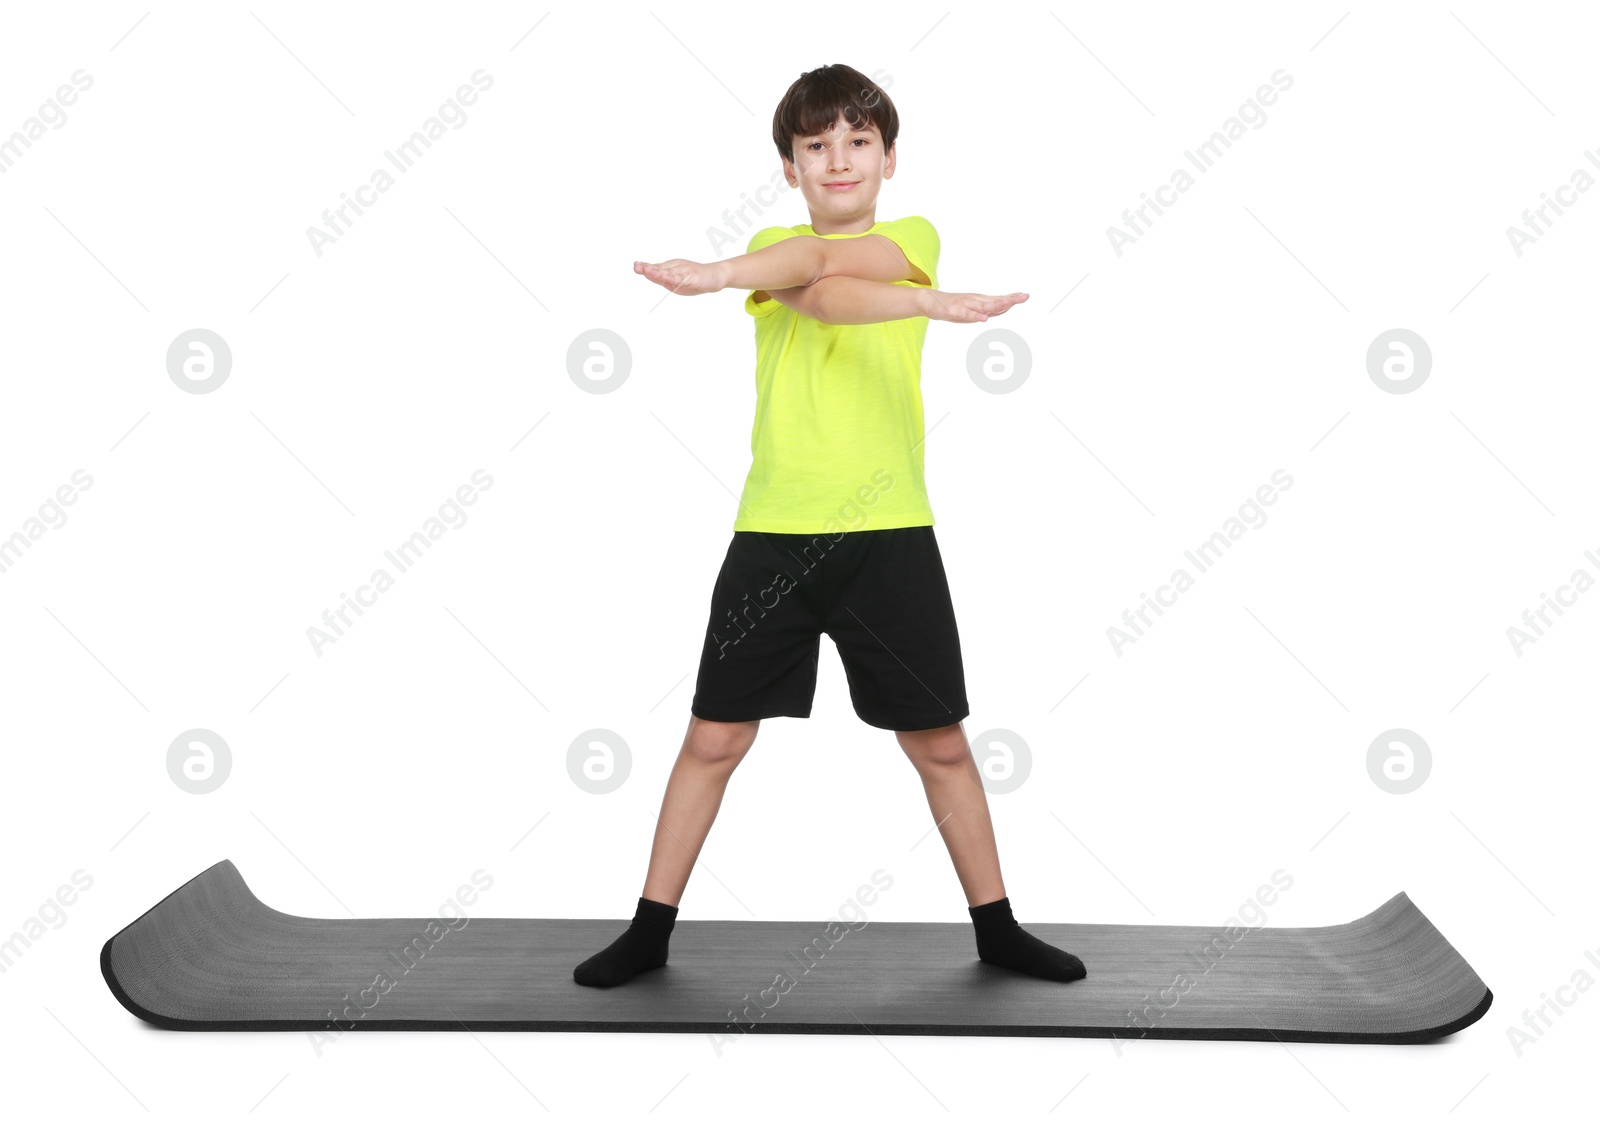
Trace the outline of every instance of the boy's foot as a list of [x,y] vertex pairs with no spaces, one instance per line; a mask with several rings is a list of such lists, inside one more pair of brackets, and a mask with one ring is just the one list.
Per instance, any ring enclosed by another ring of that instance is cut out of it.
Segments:
[[625,982],[642,972],[665,965],[668,958],[668,942],[678,911],[678,907],[640,897],[635,916],[629,928],[607,947],[576,966],[573,975],[578,984],[595,987],[611,987]]
[[1079,958],[1042,940],[1022,929],[1013,917],[1008,896],[968,909],[975,927],[979,958],[986,963],[1015,970],[1044,979],[1068,982],[1086,978],[1086,968]]

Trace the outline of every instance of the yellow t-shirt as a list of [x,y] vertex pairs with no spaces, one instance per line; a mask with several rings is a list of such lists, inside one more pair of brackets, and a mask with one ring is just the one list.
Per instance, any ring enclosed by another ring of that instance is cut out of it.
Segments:
[[[924,481],[924,423],[920,384],[922,349],[928,322],[926,316],[858,326],[825,324],[788,308],[773,297],[756,304],[753,292],[745,298],[744,309],[755,318],[757,404],[751,435],[752,460],[733,529],[785,533],[829,533],[935,524]],[[827,234],[825,239],[880,234],[893,240],[932,284],[901,280],[893,284],[936,289],[940,242],[934,226],[922,215],[876,223],[862,234]],[[788,237],[816,235],[810,224],[767,227],[751,236],[749,253]]]

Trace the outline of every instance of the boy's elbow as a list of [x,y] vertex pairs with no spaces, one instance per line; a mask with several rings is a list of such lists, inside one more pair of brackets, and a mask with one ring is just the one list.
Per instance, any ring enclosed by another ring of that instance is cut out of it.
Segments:
[[799,314],[823,323],[832,324],[832,302],[828,300],[830,286],[819,283],[771,291],[770,296]]
[[835,310],[835,287],[831,282],[817,281],[805,286],[798,287],[794,291],[800,306],[799,311],[817,321],[826,324],[836,323],[833,317]]

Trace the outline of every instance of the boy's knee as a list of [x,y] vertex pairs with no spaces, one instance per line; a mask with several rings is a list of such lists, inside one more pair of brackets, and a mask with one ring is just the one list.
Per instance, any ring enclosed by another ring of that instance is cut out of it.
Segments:
[[897,731],[896,736],[902,748],[916,765],[954,766],[962,764],[971,758],[971,751],[961,723],[957,722],[948,726],[914,731]]
[[683,751],[702,764],[736,764],[752,745],[759,727],[759,720],[744,722],[721,722],[694,717]]

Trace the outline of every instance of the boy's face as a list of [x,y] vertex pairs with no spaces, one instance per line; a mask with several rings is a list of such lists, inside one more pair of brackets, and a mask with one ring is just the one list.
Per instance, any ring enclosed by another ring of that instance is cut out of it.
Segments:
[[811,225],[836,227],[873,221],[877,196],[883,180],[893,176],[895,157],[893,149],[885,152],[878,128],[852,129],[841,116],[826,135],[793,138],[794,161],[784,160],[784,172],[791,187],[800,187],[813,219]]

